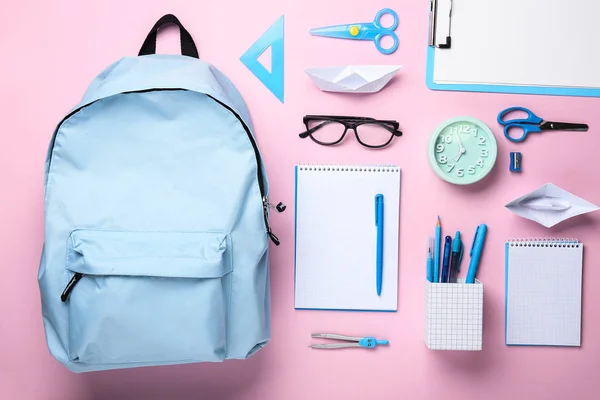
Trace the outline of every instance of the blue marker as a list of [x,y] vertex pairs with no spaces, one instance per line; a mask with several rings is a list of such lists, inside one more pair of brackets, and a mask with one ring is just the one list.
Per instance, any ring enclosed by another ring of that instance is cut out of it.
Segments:
[[474,283],[475,279],[482,253],[485,241],[487,230],[487,226],[483,224],[477,227],[474,238],[472,248],[470,253],[471,257],[470,263],[465,284],[470,284]]
[[378,193],[375,197],[375,222],[377,229],[377,240],[376,263],[376,277],[377,293],[379,297],[381,295],[382,287],[383,258],[383,244],[384,222],[384,212],[383,195]]
[[427,279],[429,282],[433,282],[433,238],[429,236],[428,240],[428,244],[427,263]]
[[445,237],[444,252],[442,269],[442,273],[441,282],[444,283],[449,283],[449,270],[451,247],[452,239],[449,235]]
[[460,238],[460,232],[457,230],[455,238],[453,242],[451,259],[449,277],[449,282],[456,283],[458,274],[460,271],[460,264],[462,259],[463,253],[463,249],[464,247]]

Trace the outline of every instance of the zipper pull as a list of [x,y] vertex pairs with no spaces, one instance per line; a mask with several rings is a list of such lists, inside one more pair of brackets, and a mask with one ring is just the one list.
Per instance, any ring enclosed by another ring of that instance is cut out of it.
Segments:
[[84,275],[84,274],[77,272],[76,272],[68,283],[61,295],[61,300],[62,302],[66,302],[66,301],[69,296],[69,295],[75,286],[81,279]]
[[280,245],[280,241],[276,235],[271,231],[268,233],[270,238],[275,245],[278,246]]
[[269,210],[273,209],[280,213],[286,210],[286,205],[281,202],[274,206],[273,204],[269,203],[267,198],[263,195],[263,206],[265,222],[267,227],[267,233],[272,241],[276,246],[280,246],[280,241],[276,235],[272,231],[269,221]]
[[286,210],[286,206],[283,202],[279,202],[276,206],[271,203],[269,203],[265,198],[266,206],[269,209],[275,210],[279,213],[281,213],[285,211]]

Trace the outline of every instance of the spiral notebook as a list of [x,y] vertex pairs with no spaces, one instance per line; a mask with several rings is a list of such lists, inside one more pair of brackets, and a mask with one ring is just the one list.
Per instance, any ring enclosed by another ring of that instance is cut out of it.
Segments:
[[581,342],[582,278],[583,254],[583,244],[576,240],[535,239],[527,240],[510,241],[506,243],[506,284],[505,339],[506,345],[569,346],[580,346]]
[[[400,168],[395,166],[327,165],[297,165],[296,170],[295,244],[295,309],[308,309],[378,311],[396,311],[398,288],[398,242],[400,183]],[[377,234],[375,222],[375,198],[376,194],[383,194],[384,204],[383,261],[382,289],[380,297],[376,289],[376,248]]]

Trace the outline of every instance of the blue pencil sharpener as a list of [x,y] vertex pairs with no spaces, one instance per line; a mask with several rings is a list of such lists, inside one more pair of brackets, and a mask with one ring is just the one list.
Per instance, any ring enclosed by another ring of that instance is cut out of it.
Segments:
[[521,166],[522,154],[519,152],[511,152],[510,155],[510,164],[509,168],[511,172],[521,172],[522,168]]

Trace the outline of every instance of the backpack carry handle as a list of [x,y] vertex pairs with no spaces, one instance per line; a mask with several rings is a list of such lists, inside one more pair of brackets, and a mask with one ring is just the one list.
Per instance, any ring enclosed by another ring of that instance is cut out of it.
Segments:
[[182,55],[196,58],[200,58],[195,44],[190,34],[183,26],[179,20],[172,14],[167,14],[158,20],[147,36],[139,52],[138,56],[148,55],[156,53],[157,34],[159,29],[165,25],[170,24],[174,24],[178,26],[180,31],[180,37],[181,51]]

